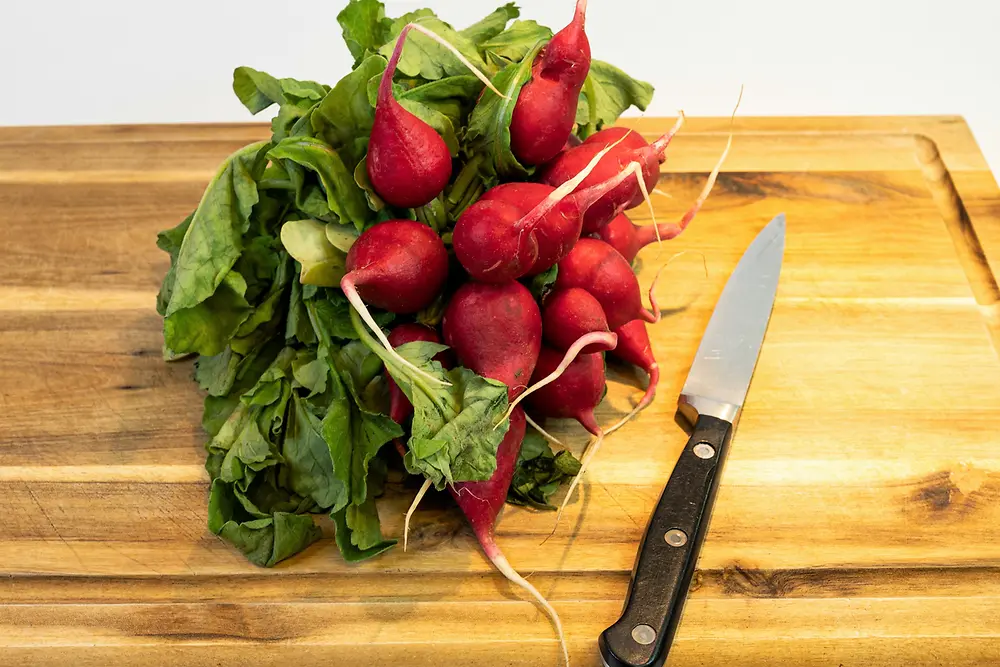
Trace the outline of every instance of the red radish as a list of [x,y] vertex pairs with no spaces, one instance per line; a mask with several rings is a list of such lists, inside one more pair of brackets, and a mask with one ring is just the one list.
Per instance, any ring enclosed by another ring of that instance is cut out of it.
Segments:
[[365,302],[398,314],[417,312],[430,304],[443,288],[448,272],[448,253],[441,239],[429,226],[410,220],[389,220],[375,225],[362,233],[352,245],[346,259],[346,272],[339,285],[362,319],[396,361],[438,384],[440,380],[415,367],[397,353],[366,307]]
[[[643,177],[630,181],[626,181],[600,198],[585,214],[583,229],[584,233],[593,233],[623,211],[638,205],[655,185],[659,177],[659,166],[669,142],[680,127],[683,121],[682,115],[674,127],[652,144],[647,144],[637,132],[611,128],[597,132],[577,147],[564,151],[544,167],[540,181],[555,187],[563,183],[580,170],[580,166],[590,161],[603,149],[614,146],[579,187],[586,188],[595,185],[619,173],[628,165],[636,161],[640,166]],[[640,140],[644,146],[636,147]]]
[[[528,210],[522,207],[539,192],[536,188],[514,188],[499,185],[497,193],[488,192],[460,215],[453,232],[453,246],[457,259],[473,278],[485,282],[500,283],[514,280],[523,276],[536,265],[539,252],[535,229],[544,226],[550,215],[587,176],[605,154],[615,147],[612,145],[599,151],[575,176],[551,191]],[[585,201],[587,205],[605,191],[613,187],[627,176],[617,175],[608,183],[599,185],[594,193]],[[564,214],[552,216],[554,220],[565,217],[575,220],[581,215],[572,201]],[[574,234],[570,243],[574,242],[580,233],[574,224]]]
[[411,23],[405,26],[398,36],[395,47],[381,78],[366,162],[367,172],[373,188],[380,197],[391,205],[399,207],[417,207],[425,205],[441,193],[449,181],[452,173],[452,162],[449,150],[441,136],[429,125],[404,109],[393,97],[392,81],[408,32],[416,30],[446,47],[479,78],[498,95],[503,96],[492,85],[487,77],[479,71],[451,45],[434,33],[419,25]]
[[553,381],[547,384],[540,378],[548,373],[547,379],[555,375],[561,366],[560,360],[561,352],[543,346],[535,372],[535,377],[539,379],[533,387],[527,400],[533,411],[546,417],[574,418],[596,437],[588,446],[581,462],[581,469],[574,478],[558,511],[553,528],[554,533],[563,512],[586,468],[599,450],[606,435],[597,422],[593,411],[603,398],[606,390],[606,380],[603,354],[582,354],[563,368],[564,372]]
[[[586,290],[579,288],[552,291],[545,300],[543,308],[543,336],[545,343],[560,351],[568,350],[576,340],[588,333],[600,331],[605,332],[609,331],[605,315],[600,303]],[[592,354],[610,349],[600,344],[592,344],[581,350],[581,354]]]
[[[560,260],[555,289],[583,288],[596,298],[603,308],[609,328],[613,330],[634,319],[641,319],[654,324],[658,319],[658,312],[650,312],[642,307],[639,285],[628,261],[611,246],[601,240],[589,238],[581,238],[567,256]],[[654,311],[657,304],[653,303]]]
[[561,622],[556,611],[538,590],[512,567],[496,542],[495,527],[499,515],[504,506],[525,432],[525,416],[520,408],[511,413],[509,429],[498,447],[497,458],[497,467],[490,479],[484,482],[459,482],[449,489],[469,523],[486,556],[507,579],[522,588],[534,597],[550,617],[557,632],[565,664],[570,665]]
[[451,347],[460,363],[482,376],[500,381],[507,385],[509,399],[524,390],[533,372],[541,345],[542,323],[540,311],[529,290],[519,283],[514,281],[498,285],[469,282],[460,287],[452,297],[445,311],[442,322],[442,331],[445,343]]
[[[558,378],[535,391],[526,399],[533,414],[555,418],[574,418],[592,434],[600,436],[602,432],[593,412],[604,396],[606,385],[603,354],[579,354],[569,365]],[[532,380],[539,383],[558,368],[564,356],[563,352],[543,345]]]
[[[658,365],[653,356],[645,322],[641,320],[633,320],[615,330],[618,340],[616,347],[610,352],[615,356],[646,370],[649,376],[648,388],[644,396],[631,412],[603,433],[604,437],[613,433],[629,422],[637,413],[653,402],[660,375]],[[581,462],[580,470],[572,481],[557,515],[553,532],[558,525],[561,515],[579,482],[600,447],[601,438],[589,446]]]
[[[596,232],[625,210],[638,206],[644,199],[648,202],[648,192],[654,188],[659,176],[659,164],[665,160],[664,153],[673,137],[683,124],[684,116],[682,112],[674,126],[650,145],[636,132],[621,128],[609,128],[593,134],[579,146],[562,152],[544,168],[540,181],[555,186],[564,182],[579,170],[579,165],[589,161],[601,150],[611,146],[615,146],[580,186],[585,188],[606,180],[627,165],[635,162],[641,165],[642,177],[633,182],[627,181],[605,195],[587,211],[582,232],[589,234]],[[707,198],[731,147],[733,135],[731,131],[727,143],[696,202],[682,220],[681,229],[692,219]],[[733,113],[734,118],[742,97],[742,88]]]
[[554,35],[532,63],[532,78],[521,89],[513,111],[510,127],[511,149],[516,158],[524,165],[540,165],[554,158],[568,141],[574,126],[579,96],[589,71],[591,55],[589,42],[585,33],[585,17],[587,0],[578,0],[574,17],[571,23]]

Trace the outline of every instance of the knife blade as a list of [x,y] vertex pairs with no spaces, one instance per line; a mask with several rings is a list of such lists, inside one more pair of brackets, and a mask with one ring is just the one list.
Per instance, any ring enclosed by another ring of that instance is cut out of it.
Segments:
[[639,548],[621,618],[599,635],[599,651],[606,667],[658,667],[664,663],[677,629],[702,542],[707,531],[722,466],[750,384],[773,307],[784,252],[785,218],[783,213],[771,220],[750,244],[726,284],[711,317],[679,399],[678,411],[693,425],[691,436],[678,460],[652,514]]

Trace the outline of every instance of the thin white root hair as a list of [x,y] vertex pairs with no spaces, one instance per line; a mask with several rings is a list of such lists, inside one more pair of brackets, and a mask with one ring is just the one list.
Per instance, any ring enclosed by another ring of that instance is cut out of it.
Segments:
[[503,554],[498,551],[491,559],[493,563],[502,574],[510,581],[528,592],[543,608],[552,621],[557,633],[560,646],[562,651],[564,664],[569,667],[569,656],[561,621],[555,609],[534,586],[523,577],[512,567]]
[[562,442],[550,434],[532,419],[529,415],[525,414],[526,422],[544,437],[548,441],[561,447],[565,447]]
[[678,110],[678,118],[673,127],[664,135],[651,144],[655,152],[658,154],[662,153],[667,147],[673,138],[682,127],[686,119],[685,114],[683,110]]
[[509,96],[503,94],[495,87],[488,77],[472,64],[458,49],[443,38],[432,31],[424,27],[417,23],[411,23],[406,26],[415,30],[425,35],[446,48],[482,82],[492,91],[503,99],[510,100]]
[[652,191],[652,194],[656,194],[673,200],[673,195],[665,191],[655,187]]
[[662,244],[662,239],[661,239],[654,208],[648,191],[645,183],[644,176],[641,170],[637,170],[636,175],[638,186],[645,202],[649,210],[653,226],[655,230],[658,244]]
[[422,370],[401,356],[393,347],[372,316],[352,283],[345,285],[341,284],[346,297],[375,336],[383,346],[392,359],[401,365],[410,369],[425,379],[438,385],[451,386],[450,382],[438,378]]
[[404,516],[404,552],[408,550],[408,536],[410,520],[417,507],[432,484],[430,479],[426,479],[418,491],[413,501]]
[[590,444],[584,454],[579,471],[572,481],[556,515],[552,531],[550,535],[554,534],[558,527],[561,517],[571,498],[577,486],[581,480],[589,465],[597,453],[607,434],[606,432],[602,432]]
[[617,342],[617,335],[612,332],[597,331],[588,333],[577,339],[568,349],[559,365],[547,376],[530,387],[513,401],[502,419],[493,428],[498,428],[503,422],[509,418],[513,411],[521,401],[534,392],[553,382],[559,378],[587,345],[602,343],[613,350]]
[[695,202],[679,223],[682,229],[690,222],[699,211],[712,190],[724,163],[730,151],[733,142],[735,118],[737,112],[742,98],[744,88],[741,86],[738,100],[732,113],[730,125],[730,130],[726,145],[720,157],[709,176],[704,187]]

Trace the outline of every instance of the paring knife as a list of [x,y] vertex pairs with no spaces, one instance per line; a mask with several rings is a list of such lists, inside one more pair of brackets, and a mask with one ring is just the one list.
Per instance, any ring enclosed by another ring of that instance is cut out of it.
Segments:
[[665,660],[678,625],[703,539],[707,531],[722,466],[748,390],[773,307],[784,250],[785,217],[783,213],[772,220],[750,244],[724,288],[706,330],[679,399],[679,411],[693,426],[693,431],[656,506],[639,547],[624,609],[619,620],[600,635],[598,647],[606,667],[659,667]]

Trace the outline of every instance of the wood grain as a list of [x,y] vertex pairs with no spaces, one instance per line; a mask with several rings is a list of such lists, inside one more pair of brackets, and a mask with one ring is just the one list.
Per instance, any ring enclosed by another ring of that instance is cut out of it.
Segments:
[[[556,535],[543,544],[553,516],[510,507],[499,529],[499,541],[511,560],[555,603],[565,623],[574,665],[597,665],[595,638],[618,614],[642,527],[686,437],[674,418],[675,399],[722,286],[751,238],[779,211],[788,214],[787,251],[774,315],[734,445],[671,665],[994,665],[1000,661],[1000,361],[990,337],[999,342],[1000,192],[963,120],[952,117],[738,119],[732,156],[704,210],[681,238],[642,252],[642,285],[671,256],[658,293],[670,313],[651,335],[664,373],[657,403],[605,445]],[[201,400],[188,362],[165,364],[160,358],[160,322],[152,307],[167,258],[154,247],[155,233],[185,216],[222,157],[267,133],[259,124],[0,129],[0,576],[0,665],[192,664],[556,665],[558,648],[540,611],[509,588],[480,555],[470,531],[444,494],[431,495],[415,518],[410,548],[355,566],[344,564],[329,538],[270,571],[251,566],[207,531]],[[728,119],[692,119],[673,144],[655,198],[657,219],[675,219],[696,195],[730,131]],[[611,364],[611,389],[597,416],[605,424],[622,416],[640,396],[643,379],[628,367]],[[397,535],[414,487],[396,480],[380,509],[386,532]],[[587,441],[578,425],[559,421],[548,426],[576,452]],[[668,118],[630,121],[650,138],[670,125]]]

